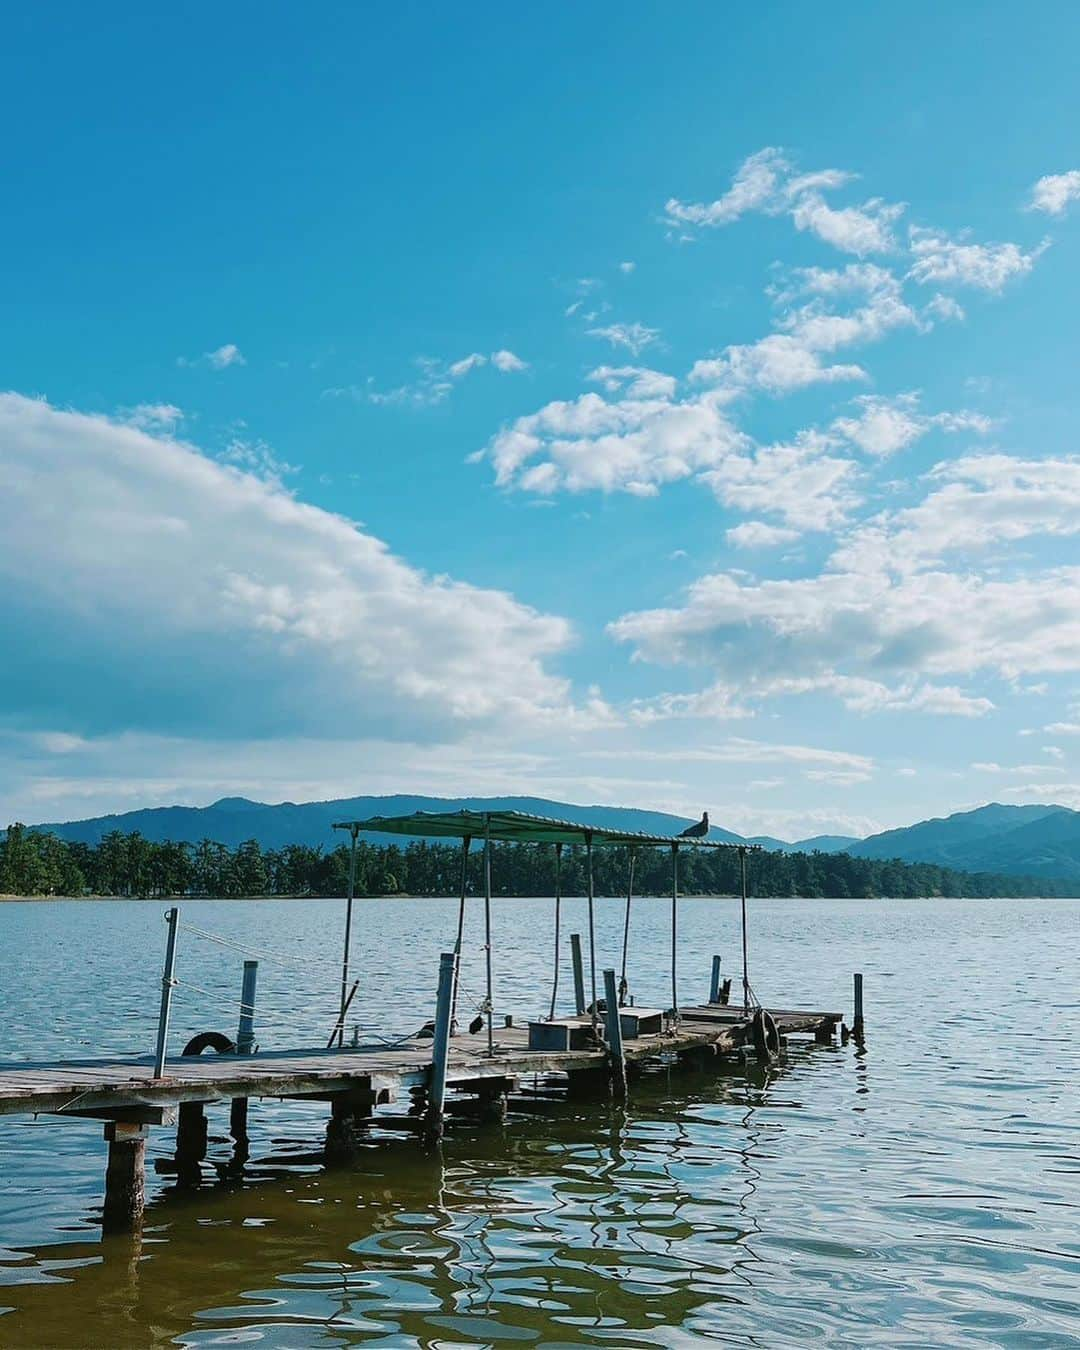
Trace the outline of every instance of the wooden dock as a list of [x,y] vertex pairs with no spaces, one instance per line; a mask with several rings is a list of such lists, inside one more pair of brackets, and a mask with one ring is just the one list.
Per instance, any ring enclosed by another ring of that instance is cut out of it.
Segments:
[[[411,1130],[420,1135],[437,1133],[445,1116],[467,1115],[480,1120],[502,1120],[510,1112],[538,1109],[561,1096],[605,1094],[654,1063],[699,1065],[716,1056],[740,1053],[752,1045],[752,1025],[741,1008],[710,1004],[682,1009],[680,1019],[662,1031],[622,1041],[622,1067],[614,1066],[610,1038],[588,1049],[530,1050],[528,1028],[512,1024],[499,1028],[490,1055],[485,1034],[452,1036],[447,1046],[443,1106],[434,1122],[431,1112],[435,1049],[432,1036],[415,1036],[389,1046],[373,1044],[345,1048],[280,1050],[253,1054],[211,1053],[170,1058],[162,1075],[154,1077],[154,1057],[82,1059],[64,1062],[0,1064],[0,1115],[45,1114],[104,1120],[109,1152],[103,1220],[106,1229],[127,1230],[139,1222],[144,1201],[145,1146],[149,1127],[177,1125],[176,1163],[162,1167],[196,1184],[206,1145],[205,1105],[231,1101],[234,1142],[239,1163],[246,1161],[248,1099],[301,1099],[326,1101],[330,1106],[325,1153],[328,1161],[346,1161],[374,1129]],[[781,1037],[803,1033],[827,1043],[839,1032],[841,1013],[777,1009],[772,1014]]]

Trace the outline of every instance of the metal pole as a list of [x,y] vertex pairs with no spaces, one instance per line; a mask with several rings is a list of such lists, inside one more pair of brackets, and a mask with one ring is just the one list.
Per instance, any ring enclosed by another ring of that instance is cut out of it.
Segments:
[[351,845],[343,952],[342,974],[337,1037],[339,1048],[343,1043],[345,1013],[348,1000],[348,989],[352,923],[355,886],[357,840],[358,826],[354,823],[351,828]]
[[586,835],[587,866],[590,977],[592,999],[591,1016],[592,1025],[594,1032],[598,1025],[597,992],[595,946],[593,857],[592,852],[592,834],[589,830]]
[[254,1012],[258,964],[257,960],[244,960],[243,967],[242,990],[236,1048],[238,1054],[251,1054],[254,1043]]
[[672,1011],[674,1020],[678,1022],[680,1017],[679,1010],[677,987],[677,909],[678,887],[678,843],[672,843],[672,894],[671,927],[672,931],[671,946]]
[[750,1002],[750,988],[748,976],[747,917],[747,870],[746,859],[747,851],[745,846],[739,846],[740,870],[742,945],[744,1010],[744,1015],[749,1014]]
[[633,892],[636,850],[632,845],[629,851],[629,874],[624,926],[621,974],[618,992],[619,1005],[624,1007],[628,991],[627,966],[631,903]]
[[454,953],[455,963],[453,993],[451,1009],[450,1035],[456,1034],[456,1010],[462,948],[466,898],[468,857],[471,844],[471,835],[464,835],[462,843],[461,876],[459,911]]
[[621,1015],[618,1003],[614,969],[604,970],[606,1031],[613,1086],[617,1096],[622,1099],[626,1094],[626,1070],[621,1025]]
[[583,966],[580,935],[575,933],[570,937],[575,997],[575,1011],[578,1016],[584,1015],[586,1007]]
[[165,916],[168,926],[166,952],[161,982],[161,996],[153,1078],[162,1078],[166,1057],[166,1050],[173,988],[176,982],[174,976],[177,938],[179,922],[179,908],[175,907],[168,910]]
[[493,1032],[493,993],[491,927],[491,846],[489,817],[485,816],[485,843],[484,866],[485,896],[485,945],[486,967],[486,1002],[488,1041],[488,1055],[494,1055]]
[[440,955],[440,963],[433,1047],[433,1057],[428,1097],[428,1107],[432,1124],[440,1122],[443,1114],[451,1029],[451,1012],[454,1000],[454,986],[456,982],[456,954],[452,952]]
[[554,1020],[555,1016],[559,974],[560,925],[561,919],[561,860],[563,843],[555,843],[555,918],[554,945],[554,971],[549,1020]]

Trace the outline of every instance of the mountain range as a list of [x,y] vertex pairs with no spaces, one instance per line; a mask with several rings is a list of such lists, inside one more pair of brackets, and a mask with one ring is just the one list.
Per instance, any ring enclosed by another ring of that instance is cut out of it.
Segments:
[[[664,835],[677,834],[692,822],[681,816],[632,808],[595,805],[584,806],[534,797],[443,798],[413,795],[355,797],[321,802],[266,804],[239,797],[223,798],[206,807],[163,807],[33,827],[70,841],[96,843],[111,830],[138,831],[147,839],[195,842],[208,838],[232,846],[255,838],[263,848],[279,848],[291,843],[331,848],[341,839],[331,828],[334,821],[438,810],[515,810],[579,822]],[[718,841],[755,843],[772,850],[843,852],[859,857],[933,863],[961,870],[1080,880],[1080,812],[1058,805],[1012,805],[993,803],[978,808],[861,838],[824,834],[790,842],[767,836],[746,837],[714,825],[708,836]],[[364,837],[384,843],[395,837],[368,833]]]

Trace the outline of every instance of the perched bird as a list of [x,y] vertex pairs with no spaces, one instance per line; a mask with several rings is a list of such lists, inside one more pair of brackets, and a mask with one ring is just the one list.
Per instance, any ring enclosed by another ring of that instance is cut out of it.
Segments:
[[707,836],[709,829],[709,822],[708,813],[704,812],[701,821],[690,826],[681,832],[680,837],[698,838]]

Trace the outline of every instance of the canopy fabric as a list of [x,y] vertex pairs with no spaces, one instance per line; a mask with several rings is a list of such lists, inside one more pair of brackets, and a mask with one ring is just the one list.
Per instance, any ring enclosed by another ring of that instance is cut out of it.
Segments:
[[500,842],[580,844],[609,845],[669,846],[676,844],[703,848],[725,848],[754,847],[695,837],[656,835],[634,831],[625,831],[554,819],[511,810],[486,812],[461,810],[452,812],[417,812],[406,816],[374,817],[363,820],[335,822],[334,829],[357,830],[432,838],[438,837],[483,839],[487,837]]

